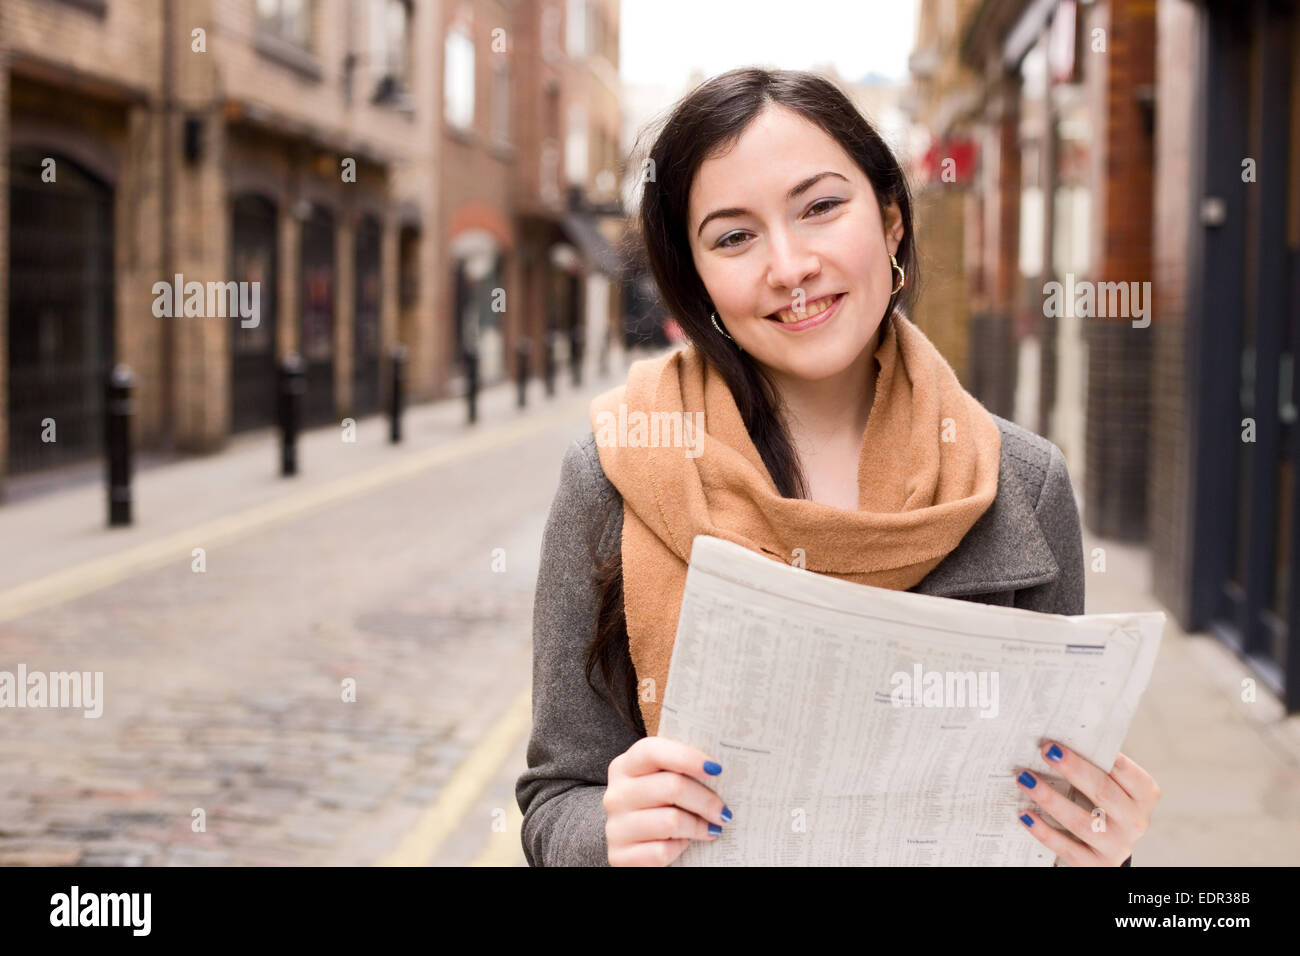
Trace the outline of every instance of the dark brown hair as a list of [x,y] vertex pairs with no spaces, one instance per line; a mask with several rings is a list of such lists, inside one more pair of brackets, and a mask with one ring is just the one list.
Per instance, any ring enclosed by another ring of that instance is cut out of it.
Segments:
[[[688,238],[688,197],[695,174],[705,160],[732,147],[752,121],[772,103],[787,107],[818,126],[839,143],[871,182],[882,216],[889,203],[898,204],[904,232],[895,256],[908,279],[903,289],[891,298],[881,326],[900,308],[909,314],[919,288],[910,191],[902,168],[888,145],[840,89],[827,79],[812,72],[742,68],[723,73],[696,88],[677,103],[661,127],[648,156],[639,211],[640,250],[669,313],[674,316],[691,345],[719,372],[733,395],[750,436],[780,493],[785,497],[806,498],[806,484],[790,436],[779,413],[779,395],[759,365],[713,327],[711,313],[715,310],[693,261]],[[586,676],[594,690],[605,695],[639,735],[646,733],[639,706],[635,672],[628,653],[620,541],[615,537],[609,558],[597,561],[596,583],[600,600],[596,635],[587,651]],[[606,529],[623,503],[615,494],[599,526]],[[598,667],[608,691],[601,691],[591,679]]]

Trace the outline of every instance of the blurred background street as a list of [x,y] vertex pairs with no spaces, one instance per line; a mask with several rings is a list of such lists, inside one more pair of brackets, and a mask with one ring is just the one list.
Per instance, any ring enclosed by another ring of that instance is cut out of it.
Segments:
[[1300,2],[1291,0],[925,0],[809,3],[553,0],[6,0],[0,7],[0,672],[103,672],[102,717],[72,709],[0,707],[0,865],[278,864],[523,865],[515,790],[530,726],[531,620],[541,535],[567,444],[587,431],[589,398],[623,381],[630,362],[681,343],[635,247],[646,147],[674,102],[708,77],[744,65],[816,70],[838,84],[902,159],[913,188],[923,291],[914,318],[985,407],[1049,438],[1065,452],[1084,523],[1088,612],[1161,609],[1170,617],[1159,662],[1124,751],[1153,773],[1165,794],[1134,865],[1300,862],[1300,382]]

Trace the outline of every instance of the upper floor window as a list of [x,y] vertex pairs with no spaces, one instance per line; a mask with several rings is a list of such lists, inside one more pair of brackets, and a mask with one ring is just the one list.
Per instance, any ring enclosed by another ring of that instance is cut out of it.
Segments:
[[374,98],[378,102],[405,101],[405,91],[409,88],[411,62],[410,41],[411,6],[409,0],[369,0],[369,61],[375,88]]
[[475,59],[473,42],[465,28],[457,26],[448,31],[445,44],[444,107],[447,120],[454,125],[467,129],[472,128],[474,119],[475,81]]
[[584,57],[587,52],[587,17],[586,0],[568,0],[568,7],[566,20],[567,36],[567,51],[570,57]]
[[306,50],[312,47],[312,36],[311,25],[313,0],[257,0],[257,12],[258,28],[262,31]]

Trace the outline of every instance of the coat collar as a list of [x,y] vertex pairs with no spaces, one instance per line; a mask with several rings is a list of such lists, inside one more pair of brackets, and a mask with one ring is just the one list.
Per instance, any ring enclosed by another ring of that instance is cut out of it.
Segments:
[[976,522],[953,551],[911,590],[935,596],[957,596],[1007,591],[1046,583],[1059,577],[1060,569],[1035,514],[1031,493],[1008,464],[1004,434],[997,495],[992,505]]

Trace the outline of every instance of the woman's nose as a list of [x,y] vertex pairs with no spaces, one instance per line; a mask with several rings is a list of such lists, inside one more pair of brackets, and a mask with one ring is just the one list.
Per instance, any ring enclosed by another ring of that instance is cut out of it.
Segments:
[[768,282],[773,288],[793,290],[804,286],[807,279],[813,276],[819,271],[820,265],[818,257],[795,238],[788,235],[779,237],[774,235],[771,246],[771,255],[768,271]]

